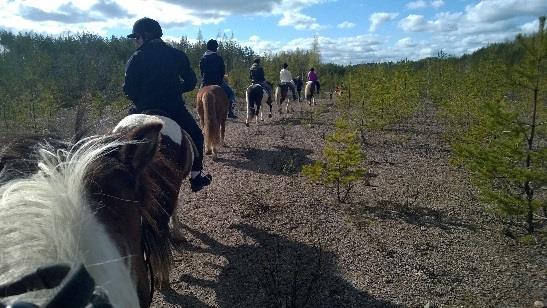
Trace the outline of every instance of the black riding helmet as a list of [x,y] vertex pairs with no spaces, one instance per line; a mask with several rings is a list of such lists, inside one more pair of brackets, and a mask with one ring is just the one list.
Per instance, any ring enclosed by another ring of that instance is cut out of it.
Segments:
[[210,39],[207,43],[207,49],[211,51],[216,52],[218,48],[218,42],[216,40],[212,39]]
[[149,34],[150,38],[159,38],[163,35],[161,26],[156,20],[146,17],[145,17],[138,20],[134,23],[132,33],[126,36],[129,38],[136,38],[140,35],[144,36],[145,32]]

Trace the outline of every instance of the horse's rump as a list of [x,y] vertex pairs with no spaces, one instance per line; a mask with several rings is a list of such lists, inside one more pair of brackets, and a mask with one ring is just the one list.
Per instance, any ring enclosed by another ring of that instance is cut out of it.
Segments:
[[305,90],[305,97],[309,99],[309,98],[313,97],[316,89],[314,81],[309,81],[306,83]]
[[248,106],[249,110],[254,110],[255,115],[259,114],[258,113],[258,110],[263,100],[263,99],[266,95],[266,90],[259,84],[252,84],[247,88],[246,93],[246,99]]
[[208,150],[211,149],[212,151],[221,144],[221,129],[225,124],[228,112],[229,104],[228,98],[224,90],[219,86],[215,85],[203,86],[199,91],[198,90],[196,104],[204,134],[205,143]]

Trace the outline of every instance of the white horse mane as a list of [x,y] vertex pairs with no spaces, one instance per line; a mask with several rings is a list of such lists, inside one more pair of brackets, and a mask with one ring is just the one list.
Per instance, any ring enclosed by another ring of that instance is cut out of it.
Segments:
[[[94,136],[82,140],[69,151],[41,149],[39,153],[39,171],[29,178],[12,180],[0,187],[0,284],[6,284],[44,265],[61,262],[83,263],[97,284],[106,291],[114,307],[139,307],[139,302],[135,285],[131,277],[127,260],[121,255],[102,224],[98,222],[85,196],[83,180],[90,164],[100,157],[110,152],[120,145],[120,141],[105,142],[105,137]],[[54,289],[34,292],[11,298],[11,302],[17,299],[43,304]]]

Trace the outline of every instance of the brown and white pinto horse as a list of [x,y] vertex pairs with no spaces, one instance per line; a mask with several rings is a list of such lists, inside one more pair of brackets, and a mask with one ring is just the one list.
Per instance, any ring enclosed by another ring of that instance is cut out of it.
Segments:
[[292,91],[291,87],[286,83],[282,83],[277,85],[275,92],[275,100],[277,104],[279,109],[278,110],[281,115],[282,111],[282,105],[286,100],[286,111],[284,112],[288,113],[289,109],[293,112],[295,111],[294,110],[290,104],[291,98],[289,95],[289,91],[293,92]]
[[315,82],[311,81],[308,81],[305,86],[305,92],[304,90],[305,97],[308,102],[309,105],[316,105],[315,99],[315,95],[317,92],[317,88]]
[[201,87],[197,94],[196,105],[204,135],[205,147],[205,155],[216,154],[220,145],[224,143],[225,128],[229,105],[229,100],[224,90],[220,86],[214,85]]
[[[0,248],[3,256],[0,265],[0,285],[4,285],[46,264],[62,262],[83,264],[97,286],[103,290],[114,307],[149,307],[151,300],[149,269],[153,269],[154,278],[163,286],[168,280],[170,254],[168,222],[176,207],[179,189],[183,176],[189,172],[193,157],[191,145],[180,129],[173,129],[158,117],[143,115],[133,115],[121,121],[112,134],[84,138],[74,144],[62,142],[36,143],[37,138],[21,138],[6,146],[0,152]],[[21,300],[41,305],[54,295],[57,289],[47,289],[7,298],[8,303]],[[20,165],[17,158],[25,161],[24,173],[15,173],[7,170]]]

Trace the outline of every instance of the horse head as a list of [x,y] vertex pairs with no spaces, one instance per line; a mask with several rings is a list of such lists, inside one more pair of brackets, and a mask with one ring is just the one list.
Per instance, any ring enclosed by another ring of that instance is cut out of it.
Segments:
[[[19,145],[0,152],[0,214],[0,250],[4,252],[0,266],[0,285],[10,282],[46,264],[62,262],[71,263],[82,263],[93,279],[95,284],[105,292],[114,307],[149,307],[151,300],[149,269],[158,269],[161,276],[168,268],[169,252],[165,246],[168,216],[174,212],[174,205],[164,201],[178,194],[181,177],[178,165],[184,158],[173,159],[167,158],[168,151],[164,149],[169,140],[162,135],[161,131],[166,129],[164,122],[157,118],[152,118],[135,126],[124,126],[106,135],[87,137],[73,144],[62,142],[34,143],[38,138],[30,138],[26,146]],[[11,303],[17,299],[43,304],[58,290],[52,289],[23,294],[9,299]],[[25,160],[25,172],[21,174],[9,172],[11,168],[19,166],[18,157]]]

